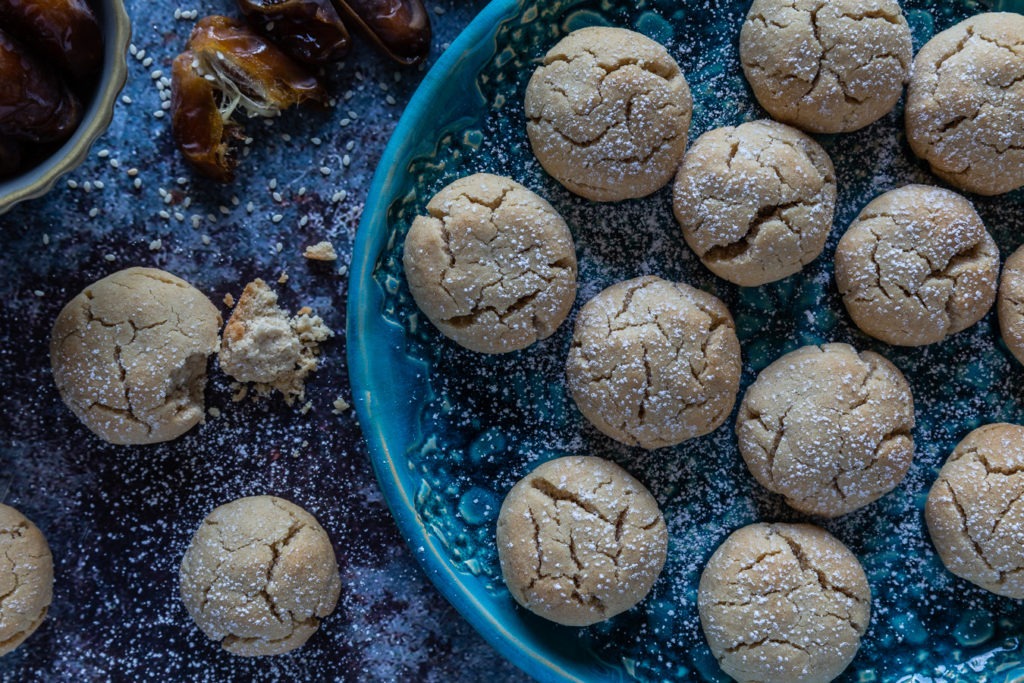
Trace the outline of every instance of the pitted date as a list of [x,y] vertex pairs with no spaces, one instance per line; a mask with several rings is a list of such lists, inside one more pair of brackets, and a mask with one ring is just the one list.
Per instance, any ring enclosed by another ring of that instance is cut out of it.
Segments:
[[0,0],[0,19],[21,38],[31,42],[32,46],[45,61],[77,79],[91,82],[99,72],[103,57],[103,42],[102,31],[95,15],[85,0]]
[[189,50],[175,57],[172,68],[171,105],[172,131],[176,142],[186,159],[205,175],[221,182],[227,182],[232,179],[236,163],[229,146],[230,139],[238,136],[235,125],[223,119],[216,98],[216,92],[211,82],[204,78],[197,69],[195,55]]
[[325,102],[326,92],[315,77],[267,40],[243,24],[227,17],[214,15],[203,18],[196,25],[190,38],[189,49],[194,53],[199,71],[213,79],[213,85],[228,98],[236,99],[238,105],[252,116],[271,116],[286,108],[308,101]]
[[429,16],[421,0],[335,0],[340,13],[357,25],[392,58],[405,65],[416,64],[424,60],[429,51],[431,36]]
[[310,64],[323,64],[339,60],[350,51],[350,36],[330,0],[236,0],[240,10],[253,25],[292,58]]
[[15,41],[0,28],[0,135],[28,142],[41,143],[61,141],[69,137],[78,125],[82,115],[82,108],[77,98],[53,72],[47,69],[19,43]]

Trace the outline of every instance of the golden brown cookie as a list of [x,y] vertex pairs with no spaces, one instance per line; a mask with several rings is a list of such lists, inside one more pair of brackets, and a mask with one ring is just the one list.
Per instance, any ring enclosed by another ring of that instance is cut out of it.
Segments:
[[907,137],[914,154],[927,161],[935,175],[962,189],[984,195],[1002,194],[1024,185],[1024,16],[1013,13],[981,13],[936,35],[924,45],[915,57],[907,95],[905,119]]
[[741,286],[756,286],[792,275],[820,255],[831,228],[836,198],[836,181],[832,162],[823,148],[812,138],[785,124],[765,120],[712,130],[700,136],[687,151],[675,180],[673,208],[687,243],[714,274]]
[[585,304],[578,314],[566,372],[569,391],[583,415],[603,433],[625,444],[651,449],[672,445],[706,434],[721,425],[731,412],[738,391],[741,368],[740,348],[732,318],[726,306],[716,297],[683,283],[673,283],[655,276],[646,276],[612,285]]
[[233,655],[258,656],[280,654],[302,646],[318,628],[321,620],[333,612],[340,594],[340,576],[332,545],[325,531],[312,515],[293,503],[273,496],[255,496],[238,499],[216,508],[207,516],[193,537],[180,567],[180,592],[186,609],[203,632]]
[[115,444],[148,444],[175,439],[203,419],[207,358],[217,350],[221,315],[205,295],[184,280],[162,270],[136,267],[116,272],[90,285],[63,308],[53,327],[50,349],[53,377],[63,400],[81,421],[100,438]]
[[864,208],[840,240],[835,255],[835,278],[846,309],[862,331],[889,344],[913,346],[935,343],[974,324],[984,316],[995,300],[999,263],[999,250],[970,202],[957,193],[940,188],[921,185],[908,185],[879,195]]
[[575,299],[577,264],[573,239],[565,222],[549,203],[512,179],[481,173],[459,179],[442,189],[427,205],[428,215],[416,217],[404,242],[404,268],[411,292],[419,308],[442,333],[468,349],[486,353],[501,353],[522,349],[553,334],[567,316]]
[[52,556],[45,538],[38,528],[14,508],[0,504],[0,656],[5,655],[17,648],[38,628],[45,618],[52,599],[54,577]]
[[616,464],[596,457],[573,456],[547,461],[514,485],[502,504],[497,523],[497,544],[503,577],[515,601],[546,619],[569,626],[586,626],[611,617],[634,606],[646,596],[664,565],[667,547],[667,529],[656,501],[641,483]]
[[676,63],[663,46],[641,34],[622,28],[590,27],[571,32],[545,55],[528,83],[525,96],[526,129],[534,153],[544,169],[571,192],[596,201],[615,201],[649,195],[669,183],[684,153],[692,112],[692,100],[687,81]]
[[931,538],[945,566],[954,574],[996,594],[1024,600],[1024,427],[1003,423],[984,425],[969,433],[956,447],[942,468],[929,493],[925,510],[926,521]]
[[857,558],[838,540],[819,527],[805,524],[761,524],[746,526],[732,533],[711,557],[701,576],[698,593],[698,607],[703,630],[712,652],[723,671],[741,683],[825,683],[838,677],[853,659],[869,623],[871,595],[866,576]]
[[860,353],[847,344],[827,344],[820,346],[806,346],[784,355],[762,371],[743,397],[736,426],[739,450],[752,474],[766,488],[785,497],[787,504],[804,513],[825,517],[838,517],[871,503],[900,484],[913,460],[914,447],[911,432],[915,422],[911,388],[900,371],[885,358],[868,350]]
[[857,130],[877,120],[892,110],[902,94],[913,56],[910,30],[897,0],[754,0],[740,32],[740,56],[744,71],[758,101],[775,119],[815,133],[837,133]]
[[1005,262],[1000,278],[997,299],[998,316],[1002,338],[1007,347],[1019,362],[1024,363],[1024,246],[1017,249]]

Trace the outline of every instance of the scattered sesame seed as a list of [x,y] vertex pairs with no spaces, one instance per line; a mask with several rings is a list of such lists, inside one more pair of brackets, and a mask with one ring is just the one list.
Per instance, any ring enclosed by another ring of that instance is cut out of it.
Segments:
[[163,245],[161,239],[158,238],[153,240],[149,243],[148,247],[150,251],[157,251],[161,249]]
[[246,208],[247,213],[251,214],[255,211],[255,206],[253,202],[251,201],[247,203]]
[[219,207],[219,211],[224,215],[229,215],[230,213],[230,209],[226,206],[222,205]]
[[133,182],[134,187],[137,189],[141,188],[142,183],[141,178],[135,178]]
[[297,194],[299,197],[303,196],[306,194],[307,188],[304,186],[302,186],[298,189]]
[[87,193],[92,191],[92,182],[90,181],[85,181],[82,187]]
[[99,180],[95,180],[93,184],[96,189],[100,190],[104,189],[105,186],[103,182]]
[[115,158],[111,158],[109,162],[110,166],[115,169],[119,168],[120,164],[119,165],[119,160]]
[[330,175],[331,171],[330,167],[325,166],[321,166],[319,170],[321,174],[325,176]]
[[132,104],[133,101],[131,97],[127,95],[122,95],[121,100],[122,102],[127,105]]
[[113,254],[109,253],[104,255],[104,259],[108,262],[112,262],[116,260],[116,256]]
[[135,54],[136,58],[140,60],[144,59],[146,55],[146,50],[144,49],[139,49]]
[[68,179],[67,184],[68,188],[73,189],[77,189],[79,185],[78,185],[77,181],[76,181],[72,179]]
[[153,113],[153,117],[159,119],[163,118],[165,114],[166,113],[162,110],[158,110],[154,112]]
[[306,214],[300,218],[299,222],[299,226],[301,227],[305,227],[308,223],[309,222],[309,218]]
[[390,105],[395,105],[397,101],[396,100],[393,96],[389,95],[385,98],[386,103]]
[[315,136],[311,138],[311,142],[314,146],[318,146],[322,144],[322,139],[318,137]]
[[278,253],[281,253],[283,250],[283,244],[280,242],[276,242],[274,246],[274,250]]
[[342,156],[342,162],[343,166],[347,167],[351,164],[351,159],[350,155],[346,154]]
[[177,221],[182,222],[185,220],[185,216],[180,212],[174,212],[173,216]]
[[351,151],[354,149],[355,145],[356,144],[354,140],[351,140],[346,143],[345,148],[347,151]]
[[212,240],[211,239],[209,235],[205,234],[201,236],[201,240],[204,245],[210,245]]
[[195,230],[199,228],[201,224],[202,218],[200,215],[191,215],[191,222],[192,226]]
[[94,218],[99,215],[99,209],[95,207],[88,212],[88,216]]
[[[153,61],[153,59],[149,57],[146,57],[142,62],[143,67],[147,68],[152,65]],[[140,55],[141,53],[145,51],[140,51]]]
[[158,212],[158,215],[162,218],[166,220],[169,220],[170,216],[169,212],[166,211],[166,210],[162,210]]
[[342,118],[340,122],[339,121],[340,126],[345,127],[351,124],[351,119],[347,118]]
[[349,110],[347,113],[348,117],[354,120],[355,120],[359,118],[355,111]]
[[42,237],[42,243],[47,246],[50,242],[50,238],[49,234],[45,233],[44,233]]
[[275,202],[279,203],[283,202],[283,197],[280,192],[272,192],[272,197]]
[[33,292],[36,297],[42,297],[46,294],[41,290],[38,290],[38,289]]
[[347,196],[347,192],[344,190],[339,190],[332,195],[331,199],[332,203],[337,203],[341,202],[345,200]]
[[133,167],[127,170],[127,174],[129,177],[133,177],[137,176],[139,172],[137,168]]
[[445,12],[444,8],[438,5],[433,6],[433,11],[439,16],[443,15]]
[[231,204],[236,207],[240,205],[240,200],[237,195],[233,195],[231,199]]
[[132,56],[136,56],[138,51],[137,47],[134,43],[130,43],[129,48],[128,47],[129,52]]
[[150,74],[151,79],[155,80],[159,80],[163,75],[163,73],[161,70],[157,69],[158,70],[153,70]]
[[100,158],[105,158],[109,157],[110,153],[109,150],[105,149],[101,149],[96,155]]
[[282,221],[283,219],[283,215],[281,214],[274,214],[271,219],[273,223],[278,223]]

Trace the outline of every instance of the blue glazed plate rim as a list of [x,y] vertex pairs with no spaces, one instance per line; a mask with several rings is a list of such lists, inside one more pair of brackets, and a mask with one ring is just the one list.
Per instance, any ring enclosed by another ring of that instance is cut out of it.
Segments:
[[415,135],[434,113],[438,96],[448,85],[447,76],[465,60],[482,62],[491,55],[480,51],[486,40],[493,48],[495,32],[502,22],[516,16],[521,9],[519,0],[492,0],[464,29],[425,76],[402,115],[379,162],[369,190],[366,208],[359,224],[353,250],[346,315],[347,359],[354,406],[367,442],[371,463],[401,534],[434,585],[491,645],[531,676],[542,681],[593,681],[599,678],[613,680],[607,667],[594,658],[589,663],[571,658],[554,649],[535,647],[510,628],[507,619],[512,613],[498,615],[496,601],[468,583],[477,579],[455,569],[415,509],[413,483],[406,472],[405,451],[394,451],[386,434],[386,420],[376,416],[390,405],[376,397],[382,381],[378,373],[383,357],[390,357],[402,349],[369,347],[392,333],[380,315],[385,295],[372,276],[380,257],[388,245],[389,236],[387,214],[402,176],[407,175],[412,153],[421,140]]

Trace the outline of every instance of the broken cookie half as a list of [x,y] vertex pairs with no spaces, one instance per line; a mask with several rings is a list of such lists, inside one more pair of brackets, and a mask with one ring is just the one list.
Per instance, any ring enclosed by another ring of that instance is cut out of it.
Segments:
[[261,279],[257,279],[247,285],[224,329],[219,359],[221,369],[229,376],[243,384],[251,383],[258,396],[267,396],[276,390],[282,394],[289,405],[305,397],[305,381],[309,374],[317,369],[320,343],[332,336],[334,332],[306,306],[292,316],[279,307],[277,294]]

